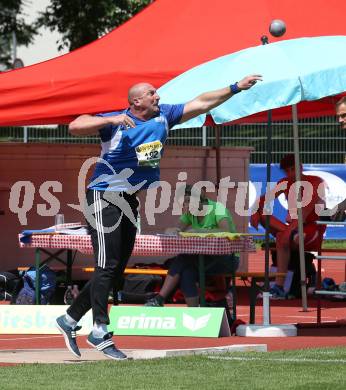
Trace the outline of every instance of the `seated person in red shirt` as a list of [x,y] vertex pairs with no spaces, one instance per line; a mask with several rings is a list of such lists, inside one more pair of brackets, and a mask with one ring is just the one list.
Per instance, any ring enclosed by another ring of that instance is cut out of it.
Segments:
[[[204,233],[213,232],[236,232],[235,226],[229,211],[223,204],[213,201],[207,198],[203,189],[198,199],[191,192],[192,186],[188,185],[185,190],[183,208],[183,213],[180,219],[178,227],[169,229],[165,232],[176,234],[181,231],[198,232]],[[199,275],[198,268],[198,255],[185,254],[181,254],[174,258],[169,268],[168,274],[162,287],[158,295],[147,302],[145,306],[163,306],[164,302],[179,285],[184,295],[185,299],[187,305],[193,307],[199,305],[198,279]],[[211,255],[205,256],[206,262],[206,274],[219,274],[232,273],[238,268],[239,262],[239,258],[237,254],[215,256]],[[199,216],[191,214],[190,200],[201,210],[206,206],[210,207],[208,211],[204,216]]]
[[[277,198],[280,194],[284,194],[288,203],[288,212],[285,224],[270,214],[270,232],[276,239],[277,261],[278,265],[277,269],[278,273],[286,273],[287,271],[291,250],[297,249],[299,245],[298,231],[297,202],[296,192],[294,184],[296,182],[295,167],[295,159],[293,154],[284,156],[280,163],[280,168],[285,171],[286,177],[277,182],[275,187],[271,192],[269,199]],[[301,180],[303,184],[302,195],[302,209],[304,229],[304,246],[305,250],[318,250],[321,245],[326,227],[322,225],[317,225],[316,222],[319,218],[316,212],[325,208],[324,193],[324,183],[322,179],[316,176],[312,176],[303,174],[301,166]],[[263,211],[264,203],[266,193],[260,197],[258,210],[251,217],[251,225],[257,229],[260,223],[264,228],[266,216]],[[277,277],[275,281],[275,285],[271,288],[270,292],[273,299],[285,299],[286,295],[283,288],[285,277]]]

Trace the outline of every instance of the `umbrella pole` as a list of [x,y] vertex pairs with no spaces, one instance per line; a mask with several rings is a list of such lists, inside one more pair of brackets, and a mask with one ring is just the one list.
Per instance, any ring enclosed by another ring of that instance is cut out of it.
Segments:
[[[263,325],[270,325],[270,299],[269,288],[270,290],[269,281],[269,272],[270,250],[269,242],[270,240],[269,232],[270,228],[270,212],[269,214],[270,205],[265,202],[264,206],[264,210],[266,210],[265,227],[265,283],[263,295]],[[272,152],[272,112],[271,110],[268,111],[267,128],[267,148],[266,161],[267,165],[266,170],[266,181],[267,185],[266,192],[268,193],[270,190],[271,174]]]
[[[300,268],[301,278],[302,307],[303,311],[307,311],[307,302],[306,279],[305,258],[304,241],[303,218],[302,211],[302,207],[297,207],[298,215],[298,225],[299,247]],[[300,162],[298,122],[297,106],[292,104],[293,133],[294,143],[295,165],[296,180],[300,185],[301,179]],[[297,201],[300,205],[302,200],[302,195],[301,186],[297,184],[296,188],[297,194]]]
[[216,188],[219,188],[219,185],[221,177],[221,165],[220,146],[220,130],[219,126],[216,126],[215,129],[215,142],[216,162]]

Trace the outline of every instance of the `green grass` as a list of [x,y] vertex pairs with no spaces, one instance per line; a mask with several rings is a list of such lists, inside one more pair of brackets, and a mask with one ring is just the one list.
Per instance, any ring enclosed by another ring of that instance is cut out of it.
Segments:
[[50,364],[13,366],[0,368],[0,389],[7,389],[91,389],[150,389],[154,390],[179,389],[251,389],[315,389],[345,389],[346,375],[346,348],[304,350],[266,353],[239,353],[203,356],[196,356],[138,361],[115,362],[111,361],[91,363],[56,365]]
[[323,243],[323,248],[327,249],[332,248],[342,249],[346,249],[346,241],[344,240],[324,240]]

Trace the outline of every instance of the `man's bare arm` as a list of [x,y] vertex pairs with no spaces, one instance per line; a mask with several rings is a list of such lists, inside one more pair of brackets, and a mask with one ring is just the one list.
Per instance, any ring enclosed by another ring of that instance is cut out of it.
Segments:
[[257,229],[260,222],[261,216],[263,215],[263,211],[265,203],[267,200],[269,202],[279,197],[284,192],[287,187],[287,181],[282,181],[277,183],[275,187],[267,193],[264,194],[258,198],[256,200],[252,209],[251,215],[250,218],[250,222],[253,227]]
[[85,114],[78,117],[69,124],[69,132],[73,135],[77,136],[98,135],[100,129],[106,126],[111,124],[116,126],[121,125],[128,127],[135,127],[133,120],[128,116],[124,114],[118,114],[120,115],[102,117],[98,116],[89,115]]
[[[204,93],[196,97],[196,98],[185,104],[184,111],[180,123],[182,123],[197,116],[202,114],[207,113],[212,109],[220,105],[233,96],[230,86],[224,88],[217,90]],[[240,90],[246,90],[252,87],[258,81],[263,79],[260,75],[251,75],[253,76],[248,76],[243,79],[236,84]]]

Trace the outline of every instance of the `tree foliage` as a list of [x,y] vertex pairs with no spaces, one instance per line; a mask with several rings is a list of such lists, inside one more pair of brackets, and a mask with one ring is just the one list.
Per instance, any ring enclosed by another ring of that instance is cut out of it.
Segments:
[[57,42],[59,51],[65,47],[72,50],[91,42],[123,23],[153,1],[151,0],[55,0],[51,0],[51,4],[40,15],[37,22],[37,26],[43,26],[48,28],[52,31],[57,31],[62,35],[62,39]]
[[12,63],[12,52],[11,54],[13,31],[16,35],[17,44],[26,46],[31,43],[36,33],[36,29],[33,25],[26,23],[24,19],[25,15],[24,8],[32,3],[31,1],[25,0],[0,0],[0,66],[6,68],[11,67]]

